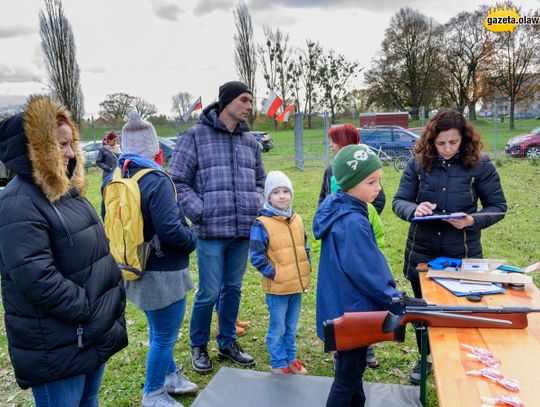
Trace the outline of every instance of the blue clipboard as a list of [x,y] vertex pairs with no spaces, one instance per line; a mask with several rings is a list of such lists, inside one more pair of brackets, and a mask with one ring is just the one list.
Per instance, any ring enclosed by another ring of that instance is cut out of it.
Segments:
[[411,222],[428,221],[438,220],[449,219],[456,219],[465,217],[465,215],[459,214],[438,214],[434,215],[431,215],[419,217],[413,217]]
[[505,293],[506,290],[496,283],[492,283],[488,285],[482,284],[479,288],[475,284],[463,283],[458,280],[453,279],[437,278],[433,278],[433,280],[444,288],[448,290],[458,297],[470,295],[472,294],[477,295],[483,295]]

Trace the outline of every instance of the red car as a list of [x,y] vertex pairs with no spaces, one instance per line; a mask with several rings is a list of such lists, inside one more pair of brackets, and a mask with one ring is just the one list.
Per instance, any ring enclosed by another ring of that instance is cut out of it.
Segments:
[[540,127],[533,130],[528,134],[520,135],[515,136],[510,139],[505,146],[505,151],[509,156],[516,157],[526,157],[532,159],[536,158],[540,158]]

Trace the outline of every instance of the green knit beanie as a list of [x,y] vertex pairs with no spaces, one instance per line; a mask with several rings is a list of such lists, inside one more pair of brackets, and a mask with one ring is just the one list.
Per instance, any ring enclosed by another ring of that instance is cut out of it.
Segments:
[[337,182],[345,193],[378,169],[382,168],[382,164],[376,154],[367,146],[362,143],[357,145],[349,145],[341,149],[337,154],[332,165],[332,170]]

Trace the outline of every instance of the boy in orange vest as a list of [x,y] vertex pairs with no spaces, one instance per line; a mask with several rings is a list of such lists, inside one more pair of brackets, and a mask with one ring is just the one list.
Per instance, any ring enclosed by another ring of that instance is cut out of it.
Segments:
[[301,306],[302,292],[306,291],[309,285],[309,278],[311,267],[304,226],[301,218],[292,209],[293,188],[290,180],[282,171],[272,171],[267,174],[265,185],[265,203],[250,230],[250,258],[253,265],[263,275],[262,284],[270,316],[269,325],[266,340],[269,353],[272,373],[277,373],[306,375],[307,371],[298,360],[295,340]]

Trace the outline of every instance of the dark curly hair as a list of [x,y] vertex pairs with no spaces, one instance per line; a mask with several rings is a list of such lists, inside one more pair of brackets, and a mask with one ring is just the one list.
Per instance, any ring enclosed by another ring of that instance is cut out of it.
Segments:
[[441,109],[431,118],[421,136],[416,143],[414,149],[414,153],[417,158],[420,165],[424,170],[429,172],[438,155],[435,145],[435,140],[441,132],[453,129],[457,129],[462,137],[461,143],[459,148],[460,156],[460,162],[463,167],[469,169],[475,166],[477,162],[481,159],[483,145],[479,134],[471,123],[460,113],[451,109]]

